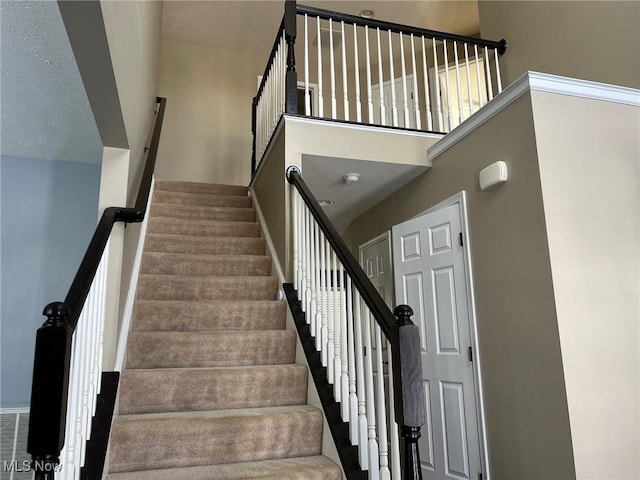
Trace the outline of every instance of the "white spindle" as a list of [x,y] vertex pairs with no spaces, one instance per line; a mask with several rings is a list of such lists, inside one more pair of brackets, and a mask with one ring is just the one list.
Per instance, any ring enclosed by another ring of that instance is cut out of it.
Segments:
[[443,40],[444,59],[445,79],[446,82],[447,98],[448,128],[450,132],[453,128],[453,114],[451,96],[451,91],[449,73],[448,55],[446,39]]
[[317,333],[316,328],[316,322],[318,307],[318,298],[317,300],[318,291],[316,282],[317,278],[318,262],[317,257],[319,248],[318,247],[318,242],[317,225],[312,215],[310,218],[311,222],[310,239],[310,250],[311,254],[310,259],[310,263],[311,303],[311,307],[309,313],[310,330],[314,335]]
[[424,83],[425,101],[427,128],[429,131],[433,130],[433,124],[431,107],[430,98],[431,94],[429,88],[427,55],[426,54],[426,49],[424,36],[421,37],[422,47],[423,75]]
[[[380,125],[386,125],[386,116],[384,100],[383,75],[382,55],[381,50],[380,30],[381,29],[377,28],[377,36],[378,58],[379,80],[379,89],[380,111]],[[393,78],[390,80],[393,81]]]
[[481,108],[484,104],[483,90],[481,81],[480,66],[480,59],[478,51],[478,46],[474,45],[475,58],[475,62],[476,76],[478,93],[479,101],[479,105]]
[[473,102],[473,94],[471,84],[471,75],[469,59],[468,50],[468,45],[465,41],[464,46],[465,59],[466,73],[467,85],[468,95],[468,99],[469,115],[472,115],[474,113]]
[[317,53],[318,61],[317,59],[318,82],[318,111],[317,115],[322,118],[324,115],[323,111],[324,109],[323,91],[322,89],[323,79],[323,75],[322,71],[323,67],[322,63],[321,42],[321,38],[320,17],[316,17],[317,19]]
[[368,120],[370,124],[374,124],[374,113],[372,95],[371,69],[370,60],[370,48],[369,39],[368,26],[365,26],[365,39],[366,61],[366,68],[367,90],[368,114]]
[[328,257],[327,258],[328,246],[328,241],[324,238],[320,247],[321,263],[321,277],[324,283],[322,309],[322,325],[319,337],[316,341],[316,349],[321,352],[321,360],[323,367],[328,367],[328,341],[329,337],[328,333],[329,329],[329,313],[328,306],[329,298],[328,289],[329,279],[327,275]]
[[359,67],[359,63],[357,35],[357,26],[354,22],[353,26],[354,42],[354,66],[355,88],[356,115],[356,121],[360,124],[362,121],[362,107],[360,95],[360,86]]
[[355,446],[358,445],[358,402],[356,392],[356,371],[354,325],[354,297],[351,277],[347,277],[347,326],[348,330],[347,334],[348,342],[347,348],[348,362],[348,378],[349,384],[348,388],[349,394],[349,433],[351,445]]
[[[415,52],[414,38],[412,33],[410,36],[412,56],[412,65],[413,87],[413,95],[415,124],[415,128],[419,130],[421,129],[421,116],[419,108],[419,96],[417,74]],[[427,96],[428,98],[428,91],[425,90]]]
[[311,286],[310,277],[312,273],[310,260],[311,258],[311,215],[308,208],[305,208],[305,237],[306,242],[305,249],[305,256],[306,260],[305,271],[305,285],[306,323],[310,325],[311,305]]
[[296,188],[292,188],[292,203],[293,213],[292,215],[293,219],[292,224],[293,222],[293,284],[295,289],[299,292],[298,284],[299,272],[299,237],[298,208],[299,199]]
[[342,62],[343,84],[343,88],[344,102],[343,106],[344,110],[344,120],[349,120],[349,105],[348,96],[347,73],[346,43],[344,24],[342,20],[341,25],[342,43],[341,41],[342,49]]
[[400,457],[399,442],[398,427],[396,423],[395,412],[394,387],[393,380],[393,369],[391,343],[387,341],[388,369],[389,413],[389,421],[390,453],[391,475],[392,479],[400,479]]
[[375,480],[379,480],[379,450],[378,443],[376,439],[377,434],[376,423],[376,408],[374,390],[373,365],[373,352],[371,342],[372,338],[371,333],[371,316],[370,312],[363,302],[364,313],[363,324],[363,333],[365,353],[364,359],[365,373],[365,381],[367,412],[367,427],[368,441],[367,445],[369,461],[369,478]]
[[[304,16],[304,31],[305,33],[304,38],[305,60],[305,116],[311,116],[311,103],[310,99],[309,78],[309,51],[308,28],[308,16],[306,13]],[[318,114],[315,111],[314,114]]]
[[362,470],[369,470],[368,454],[367,413],[366,393],[364,369],[364,350],[363,346],[362,311],[362,303],[360,295],[356,288],[354,305],[355,311],[354,331],[355,345],[356,385],[356,390],[358,406],[358,440],[359,462]]
[[486,70],[487,82],[487,96],[489,102],[493,99],[493,89],[491,75],[491,71],[489,61],[488,49],[485,45],[484,50],[484,57]]
[[400,33],[399,38],[400,38],[401,58],[402,85],[403,89],[403,102],[404,124],[405,129],[410,127],[409,113],[408,102],[408,96],[406,76],[406,66],[404,48],[404,42],[402,33]]
[[321,341],[320,334],[320,330],[322,327],[322,291],[320,287],[320,271],[322,267],[320,255],[320,250],[322,243],[320,240],[320,228],[314,219],[312,219],[313,225],[313,248],[314,258],[313,281],[315,296],[315,307],[313,324],[310,331]]
[[341,402],[341,382],[342,370],[341,366],[342,326],[343,321],[342,314],[341,297],[343,286],[343,278],[341,278],[342,266],[337,258],[337,254],[332,249],[334,268],[336,272],[336,281],[334,297],[334,306],[336,317],[336,322],[334,328],[334,397],[337,402]]
[[376,389],[376,407],[378,418],[378,439],[380,472],[380,480],[391,480],[391,476],[389,466],[389,458],[387,432],[387,412],[386,407],[383,362],[382,356],[383,354],[383,345],[381,339],[381,335],[380,328],[374,319],[373,324],[373,332],[375,336],[376,347],[376,370],[377,376]]
[[494,49],[495,63],[496,72],[497,92],[498,94],[502,92],[502,86],[500,73],[499,62],[499,56],[498,49],[496,48]]
[[341,367],[341,379],[340,383],[341,405],[341,415],[343,422],[349,422],[349,400],[348,396],[349,390],[348,359],[348,329],[347,324],[348,320],[347,311],[347,284],[345,276],[344,266],[340,262],[340,270],[341,286],[340,295],[341,317],[340,353]]
[[440,132],[444,132],[444,121],[442,108],[440,84],[438,63],[438,59],[436,46],[436,42],[435,38],[432,38],[432,45],[434,56],[434,73],[435,71],[434,79],[436,90],[435,94],[436,98],[437,113],[438,123],[438,128]]
[[331,91],[331,118],[336,120],[337,116],[337,103],[335,83],[335,67],[334,50],[334,46],[332,24],[332,20],[330,17],[329,22],[329,39],[330,67],[331,83],[330,81]]
[[300,198],[300,219],[301,253],[300,257],[301,262],[300,285],[299,292],[301,303],[301,310],[305,313],[307,312],[306,303],[306,267],[308,256],[307,247],[308,241],[306,227],[306,206]]
[[[392,33],[389,29],[388,34],[389,53],[390,77],[390,83],[392,110],[392,126],[398,126],[398,112],[396,95],[395,84],[394,62],[392,42]],[[383,92],[383,86],[381,83],[380,87]]]
[[463,119],[463,108],[461,92],[461,84],[459,67],[458,50],[457,42],[455,40],[453,44],[454,46],[454,58],[455,64],[456,84],[456,88],[458,108],[458,124],[462,123]]
[[335,381],[334,361],[335,355],[335,329],[337,322],[336,307],[335,309],[337,286],[337,278],[334,254],[333,250],[329,248],[327,252],[328,254],[328,267],[331,272],[331,290],[330,301],[328,302],[329,312],[328,341],[328,361],[327,376],[329,383],[333,385]]

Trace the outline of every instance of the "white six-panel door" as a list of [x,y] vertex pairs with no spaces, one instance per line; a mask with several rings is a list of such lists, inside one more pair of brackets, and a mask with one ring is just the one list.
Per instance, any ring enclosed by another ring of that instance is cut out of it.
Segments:
[[481,471],[480,452],[473,367],[470,355],[471,340],[463,249],[461,242],[461,225],[460,204],[455,204],[413,219],[393,227],[392,234],[396,302],[408,304],[414,311],[413,321],[421,330],[423,382],[427,405],[428,420],[422,430],[422,437],[419,444],[424,479],[478,479]]

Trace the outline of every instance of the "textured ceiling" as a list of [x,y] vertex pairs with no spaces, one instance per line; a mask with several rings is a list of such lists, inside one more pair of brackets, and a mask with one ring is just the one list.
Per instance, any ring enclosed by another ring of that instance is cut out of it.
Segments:
[[1,88],[0,151],[4,155],[42,159],[100,163],[102,154],[102,145],[56,1],[13,1],[1,0],[0,5],[0,72]]
[[[284,1],[237,0],[233,1],[174,1],[165,1],[163,12],[163,36],[176,40],[208,44],[225,48],[268,55],[284,11]],[[389,0],[329,1],[300,0],[301,4],[357,15],[364,9],[374,9],[376,19],[435,30],[468,35],[476,34],[480,31],[477,1],[440,0],[422,1]]]

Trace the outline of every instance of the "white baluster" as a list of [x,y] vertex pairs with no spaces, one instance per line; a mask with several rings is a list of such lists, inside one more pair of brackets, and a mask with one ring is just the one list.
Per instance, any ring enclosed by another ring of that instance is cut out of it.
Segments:
[[317,63],[318,79],[318,117],[324,117],[323,111],[324,105],[322,85],[323,83],[323,76],[322,71],[323,71],[321,47],[321,38],[320,17],[317,17],[317,55],[318,59]]
[[306,239],[305,252],[306,262],[305,281],[306,323],[310,325],[311,307],[311,282],[310,278],[312,274],[311,255],[311,215],[308,208],[305,208],[305,226],[306,234],[305,232]]
[[342,43],[341,41],[342,49],[342,65],[343,79],[344,109],[344,120],[349,121],[349,106],[348,95],[347,72],[346,43],[346,39],[344,25],[344,21],[342,21],[341,25]]
[[[319,226],[315,221],[315,245],[314,252],[316,269],[315,267],[315,280],[317,293],[316,296],[317,305],[316,303],[315,322],[315,328],[311,332],[317,337],[321,336],[322,322],[322,315],[324,291],[322,287],[321,262],[321,256],[320,251],[322,247],[324,238]],[[321,337],[319,342],[322,342]]]
[[327,252],[328,266],[331,271],[331,277],[330,300],[328,303],[329,310],[328,341],[327,347],[328,353],[327,378],[329,383],[333,385],[335,381],[334,361],[335,353],[335,327],[337,323],[335,304],[336,293],[337,289],[337,276],[333,250],[330,248]]
[[437,110],[438,126],[439,132],[444,132],[444,121],[442,108],[441,95],[440,83],[439,76],[438,59],[436,46],[436,42],[435,38],[432,38],[432,44],[434,56],[434,70],[435,74],[434,79],[436,90],[436,102]]
[[372,338],[371,333],[371,314],[367,307],[363,305],[364,310],[363,327],[363,331],[365,354],[364,358],[365,374],[365,380],[367,411],[367,421],[369,469],[369,478],[373,480],[378,480],[379,476],[379,447],[376,439],[377,435],[376,426],[376,408],[374,392],[373,365],[373,351],[371,343]]
[[355,347],[356,385],[356,391],[358,407],[358,449],[360,466],[362,470],[369,470],[368,451],[367,418],[366,389],[365,385],[364,362],[363,333],[362,328],[362,303],[360,295],[356,288],[354,305],[355,313],[354,329]]
[[474,113],[473,102],[473,94],[471,84],[471,75],[469,59],[468,50],[468,45],[465,41],[464,46],[465,60],[466,70],[466,74],[468,94],[468,99],[469,115],[472,115]]
[[[415,53],[414,37],[412,33],[410,36],[412,56],[412,65],[413,87],[413,91],[414,99],[413,97],[414,106],[415,128],[421,131],[421,116],[419,108],[419,95],[417,75]],[[428,98],[428,91],[425,92]]]
[[329,323],[329,299],[328,286],[330,280],[327,274],[328,262],[327,251],[328,253],[328,241],[324,237],[321,246],[321,266],[322,272],[321,274],[324,279],[322,315],[322,322],[321,331],[318,337],[320,337],[316,342],[317,348],[321,353],[321,362],[323,367],[328,367],[328,355]]
[[310,216],[311,225],[310,228],[310,265],[311,303],[311,307],[309,313],[310,330],[312,333],[316,332],[316,317],[318,309],[318,301],[317,297],[318,291],[316,281],[317,277],[316,275],[318,267],[316,254],[318,250],[318,246],[317,225],[313,216]]
[[400,33],[401,60],[402,83],[403,89],[403,101],[404,123],[404,128],[410,128],[409,112],[408,103],[408,96],[406,76],[406,71],[404,47],[404,42],[402,33]]
[[360,95],[360,87],[359,66],[358,53],[357,30],[357,26],[354,22],[353,26],[354,40],[354,65],[355,87],[356,116],[356,121],[360,124],[362,121],[362,107]]
[[348,399],[349,387],[348,360],[348,328],[347,324],[348,320],[347,313],[347,284],[345,275],[344,266],[340,262],[340,268],[341,288],[340,295],[341,317],[340,353],[341,367],[341,380],[340,384],[341,404],[341,417],[344,423],[349,421],[349,397]]
[[310,90],[309,87],[309,52],[308,29],[308,16],[306,13],[304,16],[304,30],[305,34],[304,37],[305,59],[305,115],[310,117],[311,113]]
[[352,281],[350,277],[347,277],[347,334],[348,342],[347,346],[348,362],[348,373],[349,409],[349,433],[351,444],[354,446],[358,445],[358,402],[356,392],[356,371],[354,325],[354,316],[355,308]]
[[342,325],[343,321],[342,314],[342,300],[343,278],[340,273],[343,273],[342,266],[337,257],[335,251],[333,251],[334,268],[336,272],[336,281],[334,297],[334,305],[336,322],[334,328],[334,397],[337,402],[341,402],[341,390],[342,362],[341,358],[342,336]]
[[[388,34],[389,53],[390,75],[391,98],[392,122],[392,126],[398,126],[398,112],[396,96],[395,83],[394,63],[392,41],[392,33],[389,29]],[[383,86],[381,83],[380,88],[383,92]]]
[[372,95],[371,69],[370,60],[370,50],[369,39],[368,26],[365,26],[365,39],[366,61],[366,68],[367,90],[368,114],[368,120],[370,124],[374,124],[374,113]]
[[[380,125],[386,125],[386,114],[384,101],[383,74],[383,69],[381,48],[380,31],[377,27],[377,36],[378,58],[379,80],[379,89],[380,111]],[[393,77],[390,82],[393,83]]]
[[376,394],[376,406],[378,417],[378,441],[380,465],[380,480],[391,480],[391,475],[389,467],[389,458],[387,432],[387,424],[383,362],[382,358],[383,350],[383,344],[381,340],[381,335],[380,328],[375,320],[372,323],[377,347],[376,350],[376,369],[377,373]]
[[430,98],[431,94],[429,89],[428,68],[426,49],[424,38],[424,36],[421,37],[422,47],[423,73],[424,84],[425,100],[426,116],[427,126],[427,130],[432,131],[433,129],[433,124],[431,107]]
[[449,132],[454,128],[453,123],[453,114],[451,96],[450,78],[449,74],[448,53],[446,39],[443,40],[444,60],[445,76],[447,95],[447,102],[448,124]]
[[293,214],[292,213],[293,235],[293,283],[294,287],[298,292],[299,297],[298,279],[299,277],[299,237],[298,208],[298,197],[296,187],[291,187],[290,191],[291,191]]
[[331,95],[331,118],[336,120],[337,116],[337,104],[335,84],[335,69],[334,50],[334,46],[332,24],[332,20],[330,17],[329,22],[329,39],[330,47],[329,45],[330,53],[330,71],[331,79],[330,77]]
[[394,387],[393,380],[393,368],[391,343],[387,341],[388,369],[389,412],[389,420],[390,426],[389,430],[390,442],[390,453],[391,475],[392,479],[400,479],[400,455],[399,442],[398,427],[396,423],[395,412]]
[[300,297],[300,306],[303,313],[307,313],[306,302],[306,269],[307,255],[306,246],[308,241],[306,233],[306,206],[302,200],[300,203],[300,224],[301,246],[300,257],[301,263],[300,286],[298,293]]
[[487,89],[488,101],[491,101],[493,98],[493,89],[491,75],[491,71],[489,61],[488,49],[485,45],[484,50],[484,55],[486,71],[487,81]]
[[478,51],[478,46],[474,45],[475,58],[476,74],[477,85],[479,100],[479,105],[481,108],[484,104],[483,90],[481,81],[480,68],[480,59]]
[[461,92],[461,84],[459,67],[458,52],[457,42],[454,40],[454,59],[455,65],[456,83],[456,87],[458,110],[458,124],[462,123],[463,119],[463,108]]
[[498,94],[502,92],[502,87],[500,71],[499,64],[499,55],[497,47],[495,50],[494,48],[496,74],[497,90]]

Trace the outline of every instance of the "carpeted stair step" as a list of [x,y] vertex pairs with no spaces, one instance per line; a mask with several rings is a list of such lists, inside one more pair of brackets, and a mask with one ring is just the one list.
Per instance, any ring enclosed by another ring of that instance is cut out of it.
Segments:
[[240,237],[259,237],[260,233],[259,223],[255,222],[232,222],[205,220],[191,220],[172,218],[167,218],[150,216],[147,228],[147,234],[169,234],[182,235],[205,236]]
[[154,252],[228,255],[265,255],[265,238],[259,238],[213,237],[204,237],[180,235],[169,235],[153,233],[147,235],[145,242],[145,252]]
[[321,454],[321,445],[323,418],[321,412],[313,406],[294,406],[212,411],[126,415],[116,417],[112,427],[110,450],[110,473],[226,463],[248,462],[269,459],[313,456]]
[[192,193],[165,191],[154,191],[153,202],[169,204],[190,205],[225,207],[252,208],[251,198],[247,196],[222,195],[201,193]]
[[254,222],[256,219],[255,210],[252,208],[216,207],[193,205],[178,205],[162,203],[153,203],[151,209],[151,214],[155,216],[174,217],[186,219],[203,220],[233,221],[248,222]]
[[179,181],[157,180],[156,179],[154,189],[156,191],[170,191],[175,192],[198,193],[221,195],[225,195],[244,196],[248,195],[248,187],[244,186],[230,185],[212,184],[195,182]]
[[275,300],[278,288],[278,279],[274,277],[239,277],[231,276],[209,277],[196,277],[177,275],[143,274],[139,276],[138,298],[146,300],[221,300],[231,298],[238,300]]
[[158,252],[148,252],[143,254],[141,273],[146,274],[168,274],[201,276],[205,275],[228,276],[265,276],[269,274],[271,269],[271,260],[269,256],[245,255],[209,255],[181,254]]
[[285,329],[285,316],[286,306],[285,302],[273,300],[249,301],[223,300],[204,302],[165,300],[138,300],[135,307],[132,325],[132,331],[221,331],[270,330]]
[[124,415],[129,414],[154,413],[176,411],[193,411],[281,406],[288,405],[301,405],[306,403],[307,387],[307,367],[300,365],[284,365],[214,368],[148,369],[144,370],[128,369],[123,372],[120,381],[119,414]]
[[129,332],[126,369],[200,367],[270,365],[293,363],[295,358],[296,334],[294,330],[282,330],[254,331],[204,332]]
[[313,456],[251,462],[201,466],[170,469],[153,470],[141,472],[121,473],[109,475],[106,480],[209,480],[213,479],[224,480],[342,480],[342,473],[340,467],[330,460],[323,456]]

